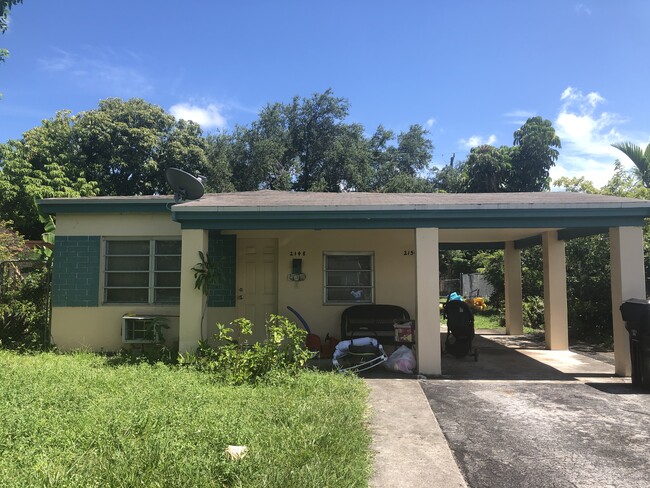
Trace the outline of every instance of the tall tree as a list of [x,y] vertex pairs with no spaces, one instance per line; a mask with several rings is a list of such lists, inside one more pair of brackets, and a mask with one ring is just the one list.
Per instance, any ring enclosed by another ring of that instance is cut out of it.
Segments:
[[410,126],[408,131],[398,134],[397,161],[397,166],[400,173],[414,176],[420,171],[427,170],[432,158],[433,145],[427,137],[428,131],[418,124]]
[[265,189],[290,190],[297,166],[290,141],[288,125],[287,109],[285,105],[277,103],[268,105],[261,110],[256,121],[252,123],[250,127],[237,126],[232,134],[222,142],[229,141],[231,154],[230,159],[234,187],[238,190],[250,190]]
[[[22,0],[0,0],[0,34],[5,33],[8,28],[8,16],[10,11],[12,7],[21,3],[22,3]],[[3,62],[9,53],[6,49],[0,48],[0,62]]]
[[[8,18],[9,12],[13,6],[23,2],[21,0],[0,0],[0,35],[6,32],[8,28]],[[0,48],[0,63],[4,62],[7,57],[9,53],[7,49]],[[0,98],[2,97],[2,93],[0,93]]]
[[[299,165],[298,174],[294,189],[306,191],[315,189],[316,185],[321,186],[326,179],[324,174],[328,166],[328,157],[337,138],[340,134],[344,121],[349,111],[349,103],[346,99],[333,96],[333,90],[329,89],[322,93],[316,94],[309,98],[294,97],[293,101],[286,109],[292,151]],[[329,191],[337,191],[335,188]]]
[[482,145],[477,147],[472,148],[465,164],[465,169],[467,176],[467,191],[471,193],[486,193],[501,192],[506,190],[508,180],[511,174],[510,152],[510,148],[503,146],[500,149],[490,145]]
[[206,138],[206,155],[207,159],[206,170],[206,175],[207,179],[205,186],[207,192],[231,192],[236,189],[232,181],[233,177],[232,170],[230,163],[232,159],[232,148],[230,135],[224,132],[214,134],[209,134]]
[[68,174],[64,158],[54,158],[42,164],[33,165],[27,156],[31,149],[24,141],[10,141],[6,144],[0,145],[0,214],[14,222],[14,229],[30,239],[39,239],[43,230],[35,203],[36,198],[89,196],[97,194],[97,188],[95,182],[88,182],[82,177],[71,178]]
[[98,109],[73,115],[68,111],[62,111],[38,126],[24,133],[21,140],[0,145],[0,210],[3,216],[14,221],[16,229],[30,238],[35,238],[42,232],[33,198],[102,195],[166,194],[170,192],[165,177],[165,169],[174,166],[195,174],[207,172],[206,142],[198,125],[192,122],[177,120],[160,108],[138,99],[123,101],[118,98],[101,101]]
[[636,175],[637,175],[642,183],[646,188],[650,188],[650,144],[648,144],[644,150],[640,147],[630,142],[620,143],[612,144],[612,146],[620,150],[634,163]]
[[441,192],[452,193],[463,193],[467,192],[467,180],[468,176],[465,168],[466,164],[465,161],[455,162],[455,154],[453,154],[450,159],[449,163],[436,171],[434,179],[434,184],[436,189]]
[[511,163],[512,169],[511,176],[508,186],[508,191],[523,192],[550,191],[550,180],[549,171],[558,159],[561,142],[549,120],[536,116],[528,119],[523,126],[514,133],[514,146],[511,151]]
[[365,138],[363,125],[345,123],[349,104],[345,99],[334,96],[331,89],[308,98],[295,97],[290,104],[271,104],[262,109],[257,120],[248,127],[239,126],[231,133],[209,141],[212,145],[219,143],[218,155],[228,153],[234,187],[239,190],[271,189],[307,191],[408,191],[430,189],[431,185],[423,175],[428,168],[433,147],[424,129],[416,124],[397,136],[380,126],[373,137]]
[[170,192],[163,173],[168,167],[176,166],[190,173],[199,174],[206,170],[205,142],[200,128],[195,122],[177,121],[160,107],[148,103],[141,99],[122,100],[115,97],[100,101],[98,109],[80,113],[75,119],[73,131],[75,140],[73,150],[78,150],[78,164],[84,177],[90,181],[96,181],[102,195],[138,195]]
[[[429,178],[430,174],[429,166],[432,158],[433,145],[428,136],[428,131],[418,124],[409,127],[408,132],[402,132],[395,137],[394,131],[386,130],[381,124],[368,141],[370,153],[369,178],[366,188],[373,191],[392,192],[431,192],[434,188],[434,181]],[[397,146],[392,142],[396,140]]]

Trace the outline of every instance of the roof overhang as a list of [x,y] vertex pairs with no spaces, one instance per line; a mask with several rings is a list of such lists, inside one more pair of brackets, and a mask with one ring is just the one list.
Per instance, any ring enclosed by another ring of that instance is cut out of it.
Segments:
[[200,229],[222,231],[255,230],[336,229],[396,229],[439,228],[441,247],[502,248],[505,241],[514,241],[519,249],[539,243],[542,231],[557,230],[559,238],[563,240],[607,232],[610,227],[643,226],[650,215],[650,201],[607,196],[560,192],[493,194],[413,194],[335,193],[257,191],[232,193],[208,194],[198,200],[176,203],[171,196],[106,197],[39,200],[39,208],[46,213],[134,213],[171,212],[171,219],[181,224],[181,229]]
[[69,198],[50,198],[37,200],[37,204],[41,212],[47,214],[55,214],[80,213],[84,214],[93,213],[149,213],[170,212],[172,206],[175,202],[172,196],[138,196],[136,197],[91,197]]
[[216,209],[206,209],[202,211],[190,211],[172,206],[172,219],[180,223],[183,229],[240,230],[284,229],[396,229],[432,227],[443,229],[528,228],[552,227],[564,228],[644,226],[644,219],[650,215],[647,207],[628,208],[573,208],[551,209],[538,208],[520,209],[439,209],[435,210],[421,209],[339,209],[335,210],[253,209],[244,210]]

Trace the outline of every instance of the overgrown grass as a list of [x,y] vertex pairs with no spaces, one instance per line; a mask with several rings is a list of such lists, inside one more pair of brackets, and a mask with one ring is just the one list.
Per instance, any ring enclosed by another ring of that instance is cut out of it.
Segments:
[[[21,355],[7,351],[0,351],[0,486],[113,487],[190,487],[243,486],[312,487],[367,486],[370,471],[369,434],[366,428],[366,389],[361,380],[348,376],[310,372],[280,379],[272,384],[232,387],[217,384],[207,375],[194,370],[155,365],[109,366],[104,357],[88,354],[64,355],[47,354]],[[229,461],[223,451],[229,445],[247,445],[250,453],[241,461]]]

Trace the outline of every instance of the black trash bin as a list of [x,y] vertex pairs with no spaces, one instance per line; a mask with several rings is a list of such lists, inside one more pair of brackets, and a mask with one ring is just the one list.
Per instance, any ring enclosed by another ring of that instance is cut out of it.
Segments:
[[623,319],[626,323],[626,328],[629,332],[632,373],[632,384],[650,389],[650,301],[639,299],[629,299],[621,305],[620,309]]

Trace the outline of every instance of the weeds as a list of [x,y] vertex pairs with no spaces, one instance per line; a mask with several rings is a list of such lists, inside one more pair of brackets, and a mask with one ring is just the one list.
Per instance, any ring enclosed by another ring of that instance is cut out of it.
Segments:
[[[0,350],[0,387],[3,393],[0,403],[0,484],[4,486],[113,486],[218,487],[255,486],[284,487],[367,486],[370,471],[369,436],[366,427],[366,390],[362,381],[352,376],[302,371],[292,375],[276,376],[264,383],[234,387],[215,382],[210,376],[189,368],[144,364],[108,367],[106,357],[85,353],[62,355],[47,353],[24,355]],[[229,461],[224,451],[227,445],[245,445],[250,449],[248,455],[240,461]]]

